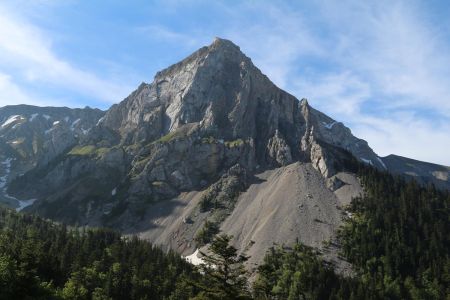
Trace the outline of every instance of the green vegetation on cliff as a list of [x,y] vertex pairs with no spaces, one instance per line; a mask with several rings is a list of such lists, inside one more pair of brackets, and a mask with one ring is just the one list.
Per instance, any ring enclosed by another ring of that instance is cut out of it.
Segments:
[[101,147],[99,148],[93,145],[89,145],[85,146],[76,146],[69,151],[67,155],[78,156],[95,156],[99,157],[103,155],[108,151],[110,150],[109,148]]

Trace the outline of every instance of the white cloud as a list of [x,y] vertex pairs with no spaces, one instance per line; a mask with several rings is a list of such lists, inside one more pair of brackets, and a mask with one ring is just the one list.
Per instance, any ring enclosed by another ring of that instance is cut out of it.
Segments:
[[[27,104],[31,105],[44,106],[60,106],[62,105],[60,100],[50,99],[46,98],[42,98],[36,95],[31,95],[23,90],[19,85],[15,83],[9,75],[4,73],[0,72],[0,107],[8,105]],[[64,105],[68,105],[65,102]]]
[[360,105],[371,96],[371,88],[369,84],[348,71],[336,74],[315,74],[309,78],[307,76],[300,78],[295,82],[293,83],[299,95],[307,95],[308,98],[320,101],[317,107],[326,111],[332,111],[333,115],[342,116],[350,116],[360,112]]
[[[306,22],[308,21],[302,15],[282,5],[264,3],[253,2],[246,3],[232,9],[225,10],[231,20],[230,25],[224,30],[222,34],[236,43],[250,56],[255,63],[274,83],[283,88],[289,89],[292,73],[296,71],[296,62],[300,57],[317,56],[322,56],[326,53],[313,29]],[[261,20],[254,20],[259,16]]]
[[10,77],[6,74],[0,73],[0,107],[6,105],[20,104],[24,103],[31,104],[39,104],[40,102],[35,103],[28,95],[24,94],[22,90],[16,85],[12,82]]
[[194,46],[199,44],[199,40],[195,35],[185,34],[180,33],[172,30],[162,25],[150,25],[148,26],[144,26],[137,28],[137,31],[144,34],[149,36],[154,39],[161,40],[168,42],[186,45],[190,47]]
[[55,87],[62,87],[80,94],[109,103],[117,102],[129,93],[131,89],[130,87],[103,79],[88,71],[77,68],[67,61],[57,56],[52,50],[52,41],[46,36],[45,32],[34,26],[13,13],[7,8],[0,5],[0,68],[4,70],[8,68],[10,77],[13,73],[17,76],[21,76],[23,80],[31,82],[45,83]]
[[352,126],[352,131],[357,135],[369,141],[371,147],[375,149],[380,156],[385,156],[391,154],[396,154],[420,160],[437,163],[445,165],[450,165],[448,158],[448,149],[450,149],[450,140],[449,136],[450,128],[450,123],[446,122],[440,123],[436,125],[432,125],[427,121],[412,114],[409,116],[406,115],[387,118],[380,118],[363,116],[361,120]]
[[[228,34],[243,47],[263,71],[281,87],[295,94],[298,98],[307,97],[312,105],[339,120],[350,125],[356,135],[367,140],[379,155],[395,154],[450,165],[448,151],[450,144],[450,56],[447,32],[440,32],[436,23],[428,23],[425,10],[412,1],[380,2],[343,1],[338,3],[319,2],[316,11],[299,13],[295,8],[265,3],[260,11],[269,12],[266,22],[249,27],[237,25]],[[299,71],[297,66],[319,61],[319,66],[311,66]]]
[[[334,7],[325,6],[331,10],[325,13],[325,19],[331,19],[331,24],[342,42],[334,58],[340,65],[351,69],[356,73],[363,74],[373,87],[379,96],[376,100],[388,108],[406,108],[410,109],[412,105],[421,108],[425,107],[437,110],[442,114],[450,117],[450,70],[449,65],[450,59],[449,46],[438,26],[428,23],[424,10],[413,2],[397,1],[388,6],[385,2],[363,5],[359,2],[347,1],[345,5],[341,5]],[[391,101],[392,97],[396,97],[395,102]]]

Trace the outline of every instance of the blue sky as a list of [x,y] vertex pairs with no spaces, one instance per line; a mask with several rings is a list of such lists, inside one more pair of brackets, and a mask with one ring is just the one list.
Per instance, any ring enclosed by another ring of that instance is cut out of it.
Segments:
[[120,101],[143,81],[150,82],[157,71],[183,58],[202,46],[210,44],[215,36],[231,39],[251,58],[255,64],[279,86],[300,98],[307,97],[311,105],[350,127],[356,136],[366,139],[378,154],[382,156],[393,153],[417,159],[450,165],[450,17],[450,1],[244,1],[101,1],[41,0],[29,1],[0,1],[0,106],[20,103],[77,107],[91,106],[104,109]]

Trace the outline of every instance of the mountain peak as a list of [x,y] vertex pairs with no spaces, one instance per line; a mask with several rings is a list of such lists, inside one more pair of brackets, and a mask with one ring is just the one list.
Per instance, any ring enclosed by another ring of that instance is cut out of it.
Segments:
[[240,51],[240,47],[235,44],[230,40],[225,39],[217,37],[216,36],[213,42],[210,46],[211,49],[223,49],[221,50],[231,49]]
[[[202,136],[212,136],[220,140],[230,141],[241,140],[258,141],[252,149],[256,155],[253,165],[286,164],[296,158],[302,157],[312,161],[320,162],[320,172],[328,177],[335,171],[325,165],[322,152],[317,149],[321,146],[314,140],[318,140],[349,150],[357,157],[374,165],[382,167],[376,155],[366,143],[354,137],[348,129],[343,126],[335,126],[338,122],[312,109],[306,99],[299,100],[272,83],[232,41],[216,37],[211,44],[198,50],[185,59],[158,73],[151,84],[141,86],[122,103],[108,111],[102,124],[117,132],[123,144],[147,143],[152,142],[170,133],[188,136],[193,132]],[[334,165],[329,158],[329,166]]]
[[156,73],[155,79],[156,81],[165,80],[164,78],[170,77],[177,73],[189,70],[189,72],[196,70],[198,66],[203,65],[206,60],[214,66],[223,66],[219,63],[225,59],[236,61],[251,60],[241,52],[240,47],[229,40],[216,37],[210,45],[202,47],[181,61],[166,68]]

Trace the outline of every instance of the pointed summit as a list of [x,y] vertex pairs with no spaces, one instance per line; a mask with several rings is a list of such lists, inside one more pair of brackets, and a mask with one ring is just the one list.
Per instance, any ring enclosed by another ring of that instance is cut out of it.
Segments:
[[226,59],[240,62],[244,60],[251,61],[245,54],[241,52],[240,47],[229,40],[216,37],[210,45],[202,47],[181,61],[166,68],[156,73],[155,77],[155,81],[165,77],[171,76],[172,74],[181,72],[186,69],[189,69],[194,72],[198,66],[212,64],[220,67],[224,64],[217,64]]
[[228,66],[232,64],[236,64],[238,65],[243,63],[250,65],[254,67],[249,58],[241,51],[240,47],[235,44],[229,40],[216,37],[212,43],[207,47],[207,52],[205,56],[205,64],[207,65],[211,64],[216,67],[223,67]]
[[213,42],[209,47],[209,48],[218,49],[232,49],[240,51],[240,47],[233,43],[232,41],[225,39],[217,37],[216,36]]
[[[285,118],[293,122],[292,110],[297,100],[292,96],[276,87],[251,61],[234,43],[226,39],[216,38],[209,46],[201,48],[185,59],[157,73],[151,85],[142,86],[116,107],[108,112],[104,122],[107,127],[127,133],[126,138],[131,143],[143,140],[147,141],[152,140],[177,129],[188,123],[199,123],[206,130],[214,130],[223,138],[256,137],[257,123],[264,120],[254,121],[265,115],[280,110],[273,118],[273,123],[268,129],[271,137],[278,127],[277,118]],[[268,106],[272,105],[281,106],[275,110],[269,109],[256,117],[258,102],[264,102]],[[149,112],[153,112],[152,117],[148,116]],[[159,111],[156,115],[156,107]]]

